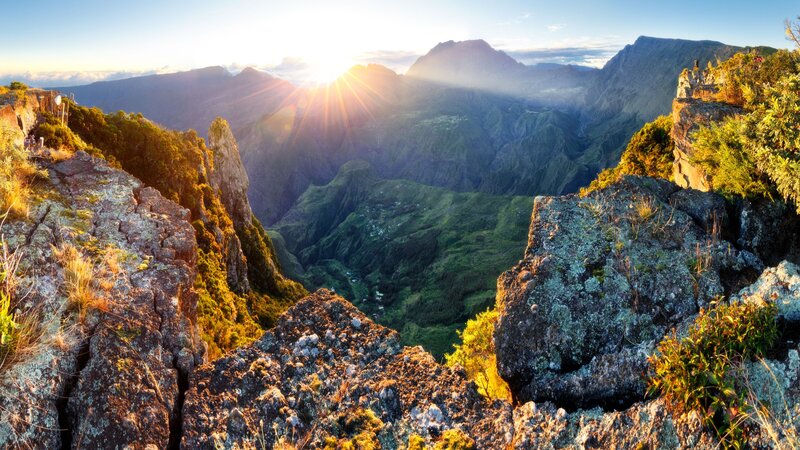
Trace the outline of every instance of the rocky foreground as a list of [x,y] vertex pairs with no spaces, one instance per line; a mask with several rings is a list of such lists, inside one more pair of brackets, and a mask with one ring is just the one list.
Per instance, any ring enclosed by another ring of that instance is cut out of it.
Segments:
[[[800,271],[790,261],[764,271],[760,259],[749,250],[737,248],[714,232],[711,219],[730,224],[722,199],[714,194],[682,190],[668,182],[633,177],[584,199],[574,196],[536,199],[526,259],[499,280],[500,323],[495,334],[500,372],[509,382],[517,404],[485,401],[460,369],[442,367],[420,348],[400,348],[397,334],[372,322],[343,299],[325,290],[308,297],[288,312],[274,330],[267,332],[258,342],[193,373],[184,408],[183,445],[188,448],[271,446],[285,443],[300,446],[344,445],[362,438],[383,449],[403,448],[418,435],[429,447],[441,443],[448,430],[458,430],[477,448],[717,448],[716,436],[704,428],[697,413],[676,414],[660,400],[645,400],[646,359],[667,331],[684,328],[714,297],[733,293],[735,300],[777,302],[785,334],[781,348],[768,360],[748,365],[748,379],[754,393],[776,408],[770,430],[753,422],[749,427],[753,448],[770,448],[798,426],[800,392],[798,345],[793,339],[800,302]],[[642,218],[637,203],[645,201],[652,211]],[[377,421],[354,421],[366,412]],[[701,271],[696,267],[698,257],[707,258]]]
[[[126,173],[109,167],[105,162],[81,153],[63,162],[45,165],[46,176],[35,189],[39,198],[32,207],[29,220],[6,222],[1,230],[8,249],[21,256],[17,292],[21,294],[17,317],[34,316],[41,325],[41,338],[30,351],[30,356],[0,373],[0,448],[121,448],[127,445],[166,447],[177,429],[183,384],[194,367],[203,362],[204,349],[196,325],[196,300],[192,288],[195,272],[196,244],[188,212]],[[75,303],[73,284],[78,274],[68,261],[102,259],[105,264],[92,264],[85,304]]]
[[[528,249],[522,261],[499,279],[499,320],[495,336],[499,369],[512,389],[514,403],[485,400],[461,369],[444,367],[421,348],[402,348],[397,333],[374,323],[345,300],[324,289],[302,300],[257,342],[206,365],[195,319],[196,300],[192,290],[196,245],[187,212],[123,172],[81,153],[65,161],[45,164],[46,173],[29,220],[4,224],[6,244],[22,254],[21,289],[30,291],[20,309],[39,313],[45,325],[38,352],[0,374],[0,440],[6,448],[270,448],[281,445],[302,448],[406,448],[410,443],[447,448],[519,448],[716,448],[718,441],[695,413],[677,414],[658,399],[645,399],[646,357],[672,328],[683,329],[717,296],[728,296],[735,301],[774,301],[779,307],[782,341],[768,359],[746,366],[751,393],[773,408],[767,423],[754,419],[747,425],[753,448],[775,448],[800,425],[800,360],[796,338],[800,313],[800,269],[788,260],[768,269],[757,253],[769,235],[755,217],[729,208],[718,195],[683,189],[665,181],[633,177],[584,198],[573,196],[535,199]],[[61,253],[68,244],[89,255],[114,255],[115,264],[97,264],[97,296],[108,300],[78,314],[70,302],[67,270]]]

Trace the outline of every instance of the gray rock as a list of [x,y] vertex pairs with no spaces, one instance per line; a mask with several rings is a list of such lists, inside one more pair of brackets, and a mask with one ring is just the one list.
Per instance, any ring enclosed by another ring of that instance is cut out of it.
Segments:
[[[516,401],[551,401],[566,408],[601,406],[619,407],[643,398],[645,391],[643,374],[647,357],[667,331],[693,315],[717,296],[725,294],[725,286],[737,284],[730,280],[760,261],[705,231],[691,215],[676,207],[685,202],[680,194],[675,207],[669,203],[678,188],[667,181],[626,176],[618,183],[588,196],[539,197],[535,200],[528,245],[524,260],[498,280],[498,307],[500,314],[495,333],[495,342],[499,373],[508,381]],[[720,206],[717,195],[694,191],[690,196],[703,204]]]
[[[38,186],[42,199],[33,205],[30,221],[6,222],[2,229],[9,246],[22,254],[19,314],[37,314],[42,322],[42,337],[36,352],[0,373],[0,448],[58,448],[63,445],[62,436],[68,436],[75,448],[167,447],[180,407],[180,378],[203,362],[204,348],[196,327],[196,299],[193,289],[195,274],[196,243],[188,212],[129,175],[81,152],[72,158],[48,167],[50,177]],[[107,303],[104,307],[89,307],[82,322],[68,305],[65,269],[53,250],[62,245],[73,245],[85,258],[93,261],[92,290]]]

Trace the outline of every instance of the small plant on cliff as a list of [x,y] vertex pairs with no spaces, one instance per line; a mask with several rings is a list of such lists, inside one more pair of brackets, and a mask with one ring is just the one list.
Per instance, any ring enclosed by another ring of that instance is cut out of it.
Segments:
[[1,371],[28,355],[36,353],[41,341],[42,329],[39,316],[35,311],[14,311],[15,304],[19,303],[17,298],[18,286],[17,274],[22,255],[17,251],[10,251],[4,239],[0,239],[0,371]]
[[12,81],[7,87],[11,90],[17,90],[24,91],[28,89],[27,85],[21,82],[17,81]]
[[15,321],[14,313],[10,309],[10,299],[4,292],[0,292],[0,349],[4,350],[10,346],[16,331],[18,325]]
[[477,315],[474,319],[468,321],[463,331],[457,332],[462,344],[454,344],[455,352],[445,355],[447,366],[460,365],[466,371],[468,378],[476,383],[479,393],[490,399],[501,399],[510,400],[510,392],[507,385],[497,372],[493,335],[498,315],[497,310],[491,309]]
[[53,248],[54,255],[62,264],[64,271],[64,278],[69,309],[76,311],[79,321],[83,322],[86,318],[87,313],[93,310],[107,311],[109,301],[99,294],[99,290],[96,285],[98,281],[97,272],[92,261],[71,244],[63,244],[58,248]]
[[14,143],[15,132],[4,125],[0,125],[0,218],[8,216],[18,217],[25,216],[28,210],[28,205],[31,194],[30,185],[31,179],[38,174],[37,168],[29,159],[25,150]]
[[723,304],[701,311],[684,338],[679,338],[674,331],[659,344],[658,353],[650,358],[652,369],[648,387],[652,394],[659,393],[680,412],[696,411],[701,417],[704,424],[715,430],[724,448],[741,448],[746,441],[742,425],[747,416],[746,390],[742,384],[741,367],[745,361],[762,356],[774,343],[777,338],[776,311],[775,305],[741,304]]
[[329,437],[325,439],[324,450],[373,450],[380,449],[381,445],[377,438],[377,433],[383,428],[384,424],[375,414],[371,409],[365,408],[343,413],[338,417],[338,423],[342,431],[347,437],[341,438]]
[[618,180],[622,175],[634,175],[655,177],[671,179],[672,175],[672,168],[674,143],[671,137],[672,119],[668,116],[660,116],[653,121],[644,125],[631,139],[621,157],[620,163],[616,167],[603,170],[587,188],[581,189],[581,195],[585,196],[592,191],[604,188]]

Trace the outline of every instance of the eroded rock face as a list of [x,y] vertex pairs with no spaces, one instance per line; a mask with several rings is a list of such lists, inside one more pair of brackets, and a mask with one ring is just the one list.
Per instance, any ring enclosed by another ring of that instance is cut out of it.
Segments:
[[710,187],[709,183],[702,171],[693,165],[691,159],[694,154],[692,142],[692,134],[702,126],[708,126],[715,123],[721,123],[725,118],[741,113],[743,109],[726,103],[710,102],[694,98],[676,98],[673,103],[672,113],[673,119],[672,137],[675,143],[673,170],[673,176],[675,183],[682,187],[708,191]]
[[212,123],[209,132],[208,146],[213,151],[213,168],[209,171],[211,185],[221,193],[220,198],[236,227],[243,227],[250,223],[252,216],[252,212],[247,195],[249,184],[249,179],[241,160],[238,145],[227,122],[219,118]]
[[447,429],[459,428],[474,440],[479,448],[503,448],[511,442],[513,431],[510,405],[502,402],[490,403],[480,396],[461,371],[442,366],[420,348],[402,348],[397,333],[374,323],[350,304],[328,291],[321,290],[302,300],[282,316],[276,327],[255,343],[194,372],[185,402],[182,445],[186,448],[244,448],[251,444],[272,448],[280,438],[291,444],[305,444],[313,448],[320,446],[327,437],[348,438],[359,431],[347,425],[349,419],[369,410],[383,423],[374,435],[386,450],[406,446],[410,434],[421,435],[430,445]]
[[[762,268],[759,260],[749,252],[739,250],[713,233],[705,216],[692,209],[685,211],[671,205],[681,205],[685,193],[667,181],[627,176],[618,183],[584,198],[573,196],[539,198],[535,200],[528,246],[523,261],[498,279],[498,307],[500,315],[495,334],[499,373],[508,381],[517,402],[550,401],[567,409],[598,406],[618,408],[644,398],[646,359],[667,331],[693,315],[716,297],[747,283],[741,279]],[[710,197],[699,204],[717,205],[716,195],[694,191],[693,196]]]
[[[18,317],[37,313],[43,328],[40,349],[0,374],[0,447],[35,448],[82,448],[167,447],[171,439],[178,440],[176,422],[180,410],[181,382],[195,366],[203,362],[204,349],[196,328],[196,299],[192,288],[195,276],[196,243],[188,212],[133,177],[81,152],[72,158],[46,167],[50,176],[35,187],[39,199],[32,207],[30,220],[6,222],[2,230],[9,247],[22,254]],[[85,308],[85,318],[80,320],[78,310],[67,298],[70,291],[64,262],[56,254],[56,249],[72,246],[93,263],[92,290],[100,302]]]

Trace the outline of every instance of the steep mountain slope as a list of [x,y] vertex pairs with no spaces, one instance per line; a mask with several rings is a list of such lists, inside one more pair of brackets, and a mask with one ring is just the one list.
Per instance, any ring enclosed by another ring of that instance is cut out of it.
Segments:
[[290,212],[275,226],[287,250],[295,254],[305,271],[302,277],[308,287],[328,287],[352,299],[359,308],[377,321],[401,332],[402,343],[421,344],[439,358],[457,338],[455,332],[466,320],[492,304],[497,274],[514,261],[524,245],[531,200],[525,197],[501,197],[475,193],[456,193],[403,180],[381,180],[366,162],[354,161],[344,165],[335,179],[328,185],[310,188]]
[[408,77],[430,81],[442,84],[517,96],[547,104],[567,106],[579,100],[585,92],[586,85],[594,76],[596,69],[555,64],[544,64],[532,66],[525,66],[501,51],[496,50],[483,40],[451,41],[440,43],[419,59],[410,67],[407,73]]
[[289,83],[248,67],[234,77],[222,67],[209,67],[180,73],[156,75],[104,82],[98,82],[88,85],[57,89],[61,92],[74,95],[79,104],[96,107],[109,112],[121,110],[141,113],[153,121],[173,129],[183,130],[192,129],[204,134],[215,117],[223,116],[235,127],[241,126],[264,114],[275,111],[283,100],[292,94],[296,88]]
[[248,181],[239,159],[236,143],[226,122],[220,118],[215,120],[209,132],[211,149],[194,131],[179,132],[161,128],[139,114],[104,114],[99,109],[70,105],[71,112],[66,126],[62,125],[49,114],[44,113],[42,124],[32,132],[43,138],[47,146],[62,150],[85,150],[104,158],[138,177],[145,183],[190,211],[198,242],[198,274],[195,285],[199,295],[199,323],[212,357],[257,338],[263,326],[270,326],[280,312],[306,293],[301,286],[285,278],[281,273],[270,241],[257,219],[253,218],[246,196]]
[[632,44],[625,47],[600,70],[589,87],[586,102],[589,110],[607,112],[614,114],[623,113],[633,115],[643,122],[652,121],[656,117],[667,113],[675,95],[676,81],[683,68],[692,68],[696,60],[701,68],[705,68],[708,62],[714,63],[727,59],[742,48],[736,47],[713,41],[693,41],[677,39],[666,39],[641,36]]
[[[562,66],[525,67],[482,41],[441,43],[402,77],[378,65],[356,67],[329,86],[301,90],[281,98],[279,105],[243,125],[233,124],[233,131],[240,143],[244,165],[252,181],[249,190],[254,214],[268,225],[293,223],[298,228],[298,222],[285,214],[303,209],[303,221],[332,228],[311,240],[286,237],[285,260],[297,273],[308,268],[305,281],[308,288],[331,286],[331,273],[355,271],[365,277],[380,267],[390,267],[394,257],[368,246],[329,247],[320,255],[321,242],[348,242],[352,239],[333,229],[336,217],[329,211],[342,206],[337,195],[320,195],[316,185],[335,191],[340,182],[332,182],[345,164],[356,159],[368,162],[379,180],[405,180],[448,190],[440,193],[444,198],[456,192],[481,192],[494,195],[555,195],[573,192],[588,184],[600,169],[616,164],[626,143],[650,115],[668,113],[675,89],[677,73],[697,59],[703,60],[730,52],[734,48],[713,42],[696,42],[642,37],[622,51],[601,70],[584,70]],[[457,321],[467,317],[450,312],[425,325],[430,331],[439,326],[441,341],[407,329],[405,333],[439,353],[450,344]],[[474,230],[448,223],[439,228],[457,230],[467,235],[480,228],[481,207],[465,212],[463,222]],[[413,286],[413,291],[438,290],[436,278],[422,278],[402,285]],[[390,323],[400,329],[415,311],[400,308]],[[416,253],[416,241],[397,239],[398,252]],[[463,304],[464,295],[445,302],[448,308]],[[307,205],[306,191],[316,195],[313,208]],[[352,232],[366,230],[367,222],[353,224]],[[425,266],[415,261],[408,270]],[[364,308],[361,295],[352,297]],[[374,282],[369,289],[385,291]],[[400,296],[391,300],[404,304]],[[446,247],[456,242],[440,242]]]
[[[318,119],[325,116],[308,113],[303,117],[283,117],[277,114],[254,126],[240,132],[244,161],[254,182],[251,189],[254,212],[269,224],[283,215],[308,186],[328,183],[346,161],[360,159],[370,162],[382,178],[400,178],[459,191],[480,191],[495,194],[528,195],[538,193],[556,193],[573,190],[591,179],[596,170],[594,166],[577,160],[586,144],[578,132],[580,126],[572,115],[556,110],[529,106],[526,102],[485,92],[453,88],[441,88],[406,79],[397,79],[391,89],[401,99],[387,108],[371,108],[368,121],[361,115],[348,116],[348,127],[343,127]],[[337,109],[336,104],[330,104],[327,109]],[[278,135],[273,130],[283,130]]]

